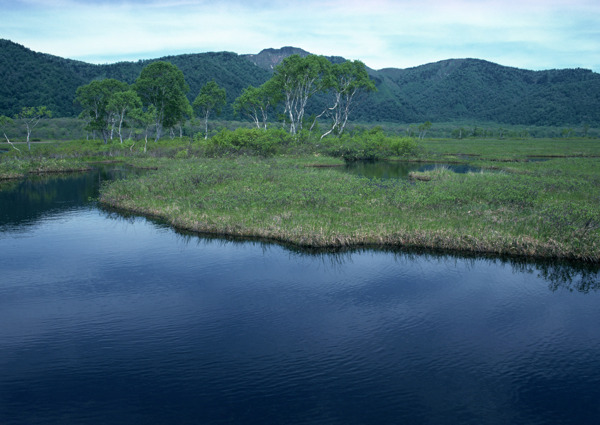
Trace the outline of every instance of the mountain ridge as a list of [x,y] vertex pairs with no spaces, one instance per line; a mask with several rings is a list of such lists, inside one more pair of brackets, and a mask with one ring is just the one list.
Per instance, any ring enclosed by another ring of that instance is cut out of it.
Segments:
[[[541,125],[600,124],[600,74],[582,68],[536,71],[504,66],[480,59],[461,58],[449,59],[404,69],[397,68],[367,69],[378,89],[358,105],[352,116],[354,120],[373,122],[384,121],[407,123],[413,122],[467,120],[529,125]],[[0,40],[0,114],[12,116],[24,106],[46,105],[58,116],[77,116],[78,108],[73,103],[76,88],[95,79],[113,78],[132,83],[145,65],[158,60],[167,60],[178,66],[183,72],[190,89],[188,96],[192,101],[202,85],[212,79],[227,90],[228,105],[249,85],[257,86],[270,78],[275,67],[291,54],[309,55],[307,51],[296,47],[268,48],[256,54],[238,54],[230,52],[191,53],[144,60],[98,65],[37,52],[9,40]],[[342,62],[345,58],[329,55],[330,62]],[[235,118],[230,108],[223,116],[228,119]]]
[[[305,57],[311,54],[311,53],[300,48],[289,46],[285,46],[277,49],[275,48],[268,48],[264,49],[257,54],[243,54],[239,56],[244,57],[256,65],[266,70],[273,71],[277,65],[279,65],[283,60],[289,56],[296,54],[302,57]],[[334,56],[325,56],[331,63],[339,63],[345,61],[344,57]]]

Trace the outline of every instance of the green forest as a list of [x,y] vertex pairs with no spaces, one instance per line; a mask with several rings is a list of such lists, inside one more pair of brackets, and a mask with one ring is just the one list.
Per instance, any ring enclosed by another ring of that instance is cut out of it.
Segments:
[[[600,74],[584,69],[533,71],[507,67],[478,59],[451,59],[407,69],[367,70],[377,90],[357,102],[350,119],[355,122],[410,123],[435,122],[488,122],[511,125],[571,127],[597,127],[600,123]],[[301,49],[267,49],[257,55],[239,55],[235,53],[223,52],[179,55],[135,62],[95,65],[36,52],[8,40],[0,40],[0,115],[13,117],[25,107],[46,106],[55,118],[76,117],[82,112],[81,106],[74,102],[77,88],[96,80],[111,78],[131,84],[138,78],[143,68],[152,62],[163,61],[173,64],[182,71],[189,89],[186,94],[190,103],[195,99],[204,85],[213,80],[226,91],[226,102],[220,117],[225,120],[242,120],[242,114],[234,110],[234,102],[248,86],[258,87],[272,77],[274,67],[287,55],[303,53]],[[326,102],[322,96],[316,95],[306,114],[318,114]],[[344,58],[330,57],[331,62],[340,63]]]

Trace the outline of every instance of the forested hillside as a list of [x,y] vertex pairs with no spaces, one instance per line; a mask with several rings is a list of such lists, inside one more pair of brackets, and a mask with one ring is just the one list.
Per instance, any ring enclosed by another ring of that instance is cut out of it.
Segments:
[[[451,59],[407,69],[395,69],[369,70],[371,78],[375,81],[378,91],[370,94],[358,105],[351,118],[369,122],[384,121],[405,123],[462,121],[487,121],[510,124],[554,126],[587,124],[594,126],[600,125],[600,74],[584,69],[533,71],[507,67],[477,59]],[[55,116],[77,116],[81,110],[73,102],[76,88],[95,79],[114,78],[131,83],[137,78],[143,67],[154,60],[95,65],[34,52],[9,40],[0,40],[0,115],[13,115],[25,106],[45,105],[52,110]],[[255,55],[241,55],[225,52],[171,56],[155,59],[172,62],[181,69],[190,88],[188,98],[192,101],[206,82],[213,79],[227,91],[228,106],[224,111],[224,118],[234,118],[230,103],[249,85],[258,86],[270,78],[273,68],[290,54],[309,54],[301,49],[287,47],[280,49],[266,49]],[[333,62],[340,62],[343,58],[333,56],[327,58]],[[320,103],[317,97],[314,104]]]
[[600,124],[600,74],[585,69],[575,69],[532,71],[501,66],[487,61],[472,59],[452,59],[408,69],[385,69],[372,73],[379,91],[368,111],[361,107],[360,115],[371,116],[375,110],[380,120],[389,120],[400,115],[403,122],[469,120],[531,125]]
[[[95,65],[34,52],[18,44],[5,40],[0,40],[0,111],[0,115],[12,116],[25,106],[44,105],[53,111],[53,116],[77,116],[82,110],[73,103],[77,87],[86,84],[95,79],[114,78],[129,83],[133,83],[145,65],[160,60],[171,62],[181,69],[190,88],[188,97],[192,102],[198,94],[202,85],[213,79],[222,87],[226,89],[228,103],[232,103],[242,90],[249,85],[260,85],[269,78],[271,74],[236,54],[224,52],[180,55],[135,62],[124,62],[102,65]],[[226,113],[232,114],[229,108]]]

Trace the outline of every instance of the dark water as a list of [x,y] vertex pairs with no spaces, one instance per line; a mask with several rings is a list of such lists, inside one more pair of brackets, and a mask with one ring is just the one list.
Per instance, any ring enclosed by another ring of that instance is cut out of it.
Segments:
[[420,172],[429,171],[439,167],[444,167],[454,172],[459,173],[477,172],[481,169],[464,164],[432,163],[391,162],[378,161],[374,162],[364,161],[358,161],[347,163],[343,169],[344,171],[370,178],[393,179],[407,179],[410,172]]
[[254,242],[243,243],[181,235],[157,223],[99,210],[88,198],[96,196],[99,181],[112,177],[110,172],[95,172],[86,174],[1,184],[0,202],[0,424],[446,424],[596,424],[600,416],[600,278],[596,269],[555,264],[531,264],[424,254],[365,251],[330,254],[309,254]]

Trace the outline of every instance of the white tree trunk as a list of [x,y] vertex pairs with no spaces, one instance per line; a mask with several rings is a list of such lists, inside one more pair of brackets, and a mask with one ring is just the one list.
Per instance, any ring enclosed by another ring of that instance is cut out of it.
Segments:
[[123,143],[122,130],[122,125],[124,118],[126,110],[124,109],[123,109],[120,114],[119,119],[118,132],[121,145]]
[[4,136],[9,144],[15,149],[20,152],[21,152],[20,149],[19,149],[10,141],[5,132],[3,132]]
[[208,125],[209,111],[206,111],[205,116],[205,140],[207,140],[208,136]]
[[30,137],[31,131],[32,131],[28,122],[26,122],[27,136],[27,140],[26,138],[28,149],[29,151],[30,149]]

